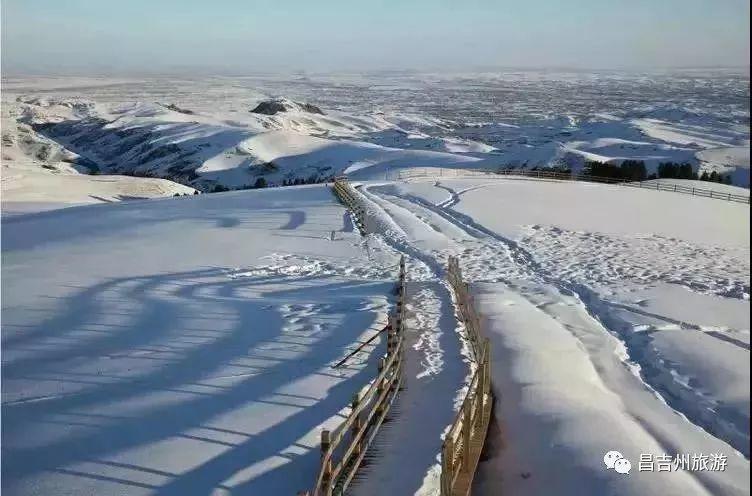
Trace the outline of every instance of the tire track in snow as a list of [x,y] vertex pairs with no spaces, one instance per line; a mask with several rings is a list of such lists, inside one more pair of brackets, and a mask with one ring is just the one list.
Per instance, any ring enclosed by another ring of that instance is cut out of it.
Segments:
[[460,199],[460,195],[464,194],[464,193],[484,188],[490,186],[494,185],[496,183],[488,183],[477,185],[472,186],[456,191],[448,187],[442,185],[440,181],[436,181],[435,186],[441,189],[445,190],[450,194],[450,198],[435,205],[441,208],[450,208],[459,203]]

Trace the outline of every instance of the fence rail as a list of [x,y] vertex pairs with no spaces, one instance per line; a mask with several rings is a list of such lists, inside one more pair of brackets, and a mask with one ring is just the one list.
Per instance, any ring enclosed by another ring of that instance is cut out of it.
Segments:
[[710,189],[700,188],[660,182],[660,180],[642,181],[632,181],[621,179],[596,176],[585,174],[580,174],[541,170],[509,169],[465,169],[427,168],[400,169],[396,175],[392,175],[392,179],[401,180],[424,177],[441,177],[480,176],[484,177],[513,176],[532,178],[572,181],[594,182],[620,185],[639,188],[675,192],[741,203],[750,203],[750,196],[731,193],[726,193]]
[[348,417],[333,431],[323,430],[321,434],[321,463],[314,489],[297,493],[303,496],[330,496],[343,494],[355,475],[362,462],[366,452],[389,411],[402,383],[402,375],[404,348],[405,287],[406,269],[404,256],[401,256],[399,265],[400,269],[397,289],[398,293],[395,311],[390,315],[386,329],[387,335],[386,354],[379,360],[377,376],[364,390],[354,395]]
[[483,338],[480,329],[480,320],[466,284],[463,280],[457,257],[449,257],[447,276],[456,297],[461,319],[465,325],[466,332],[475,363],[475,370],[462,405],[444,440],[441,453],[441,461],[442,467],[440,485],[440,496],[467,496],[470,492],[472,482],[483,447],[489,425],[493,398],[490,385],[490,347],[488,338]]

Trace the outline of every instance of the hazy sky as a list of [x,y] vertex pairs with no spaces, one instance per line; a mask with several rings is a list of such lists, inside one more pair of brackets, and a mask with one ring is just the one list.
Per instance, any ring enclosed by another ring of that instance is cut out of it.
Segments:
[[353,71],[390,69],[457,70],[508,66],[603,68],[727,66],[746,66],[749,62],[749,0],[509,0],[485,1],[401,0],[330,0],[2,0],[2,68],[4,73],[84,73],[173,72],[178,71],[248,73],[272,71]]

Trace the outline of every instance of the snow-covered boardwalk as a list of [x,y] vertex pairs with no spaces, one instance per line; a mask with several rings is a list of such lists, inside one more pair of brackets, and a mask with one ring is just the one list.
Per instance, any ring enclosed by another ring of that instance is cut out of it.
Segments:
[[469,374],[450,289],[444,280],[443,260],[434,258],[423,250],[435,237],[410,215],[393,214],[397,206],[378,195],[366,194],[370,202],[370,218],[367,223],[383,242],[408,255],[406,346],[404,372],[404,389],[398,398],[389,422],[381,429],[368,459],[350,493],[356,496],[390,494],[437,494],[440,482],[440,455],[443,435],[454,419],[462,391]]
[[467,374],[467,367],[461,355],[451,300],[444,286],[436,282],[408,282],[408,311],[404,373],[404,387],[390,414],[390,421],[381,428],[367,462],[350,493],[354,495],[408,494],[437,494],[440,471],[439,457],[442,441],[442,435],[455,416],[455,398]]

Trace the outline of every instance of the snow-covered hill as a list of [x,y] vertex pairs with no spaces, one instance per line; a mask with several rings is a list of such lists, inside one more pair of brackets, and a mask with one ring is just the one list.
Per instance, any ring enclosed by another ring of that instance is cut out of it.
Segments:
[[38,134],[30,126],[18,122],[9,115],[2,118],[2,134],[0,179],[1,183],[0,194],[3,215],[9,215],[55,209],[75,205],[192,194],[196,189],[165,179],[155,178],[142,178],[118,175],[100,175],[97,165],[72,152],[56,142]]
[[167,178],[207,190],[216,184],[236,189],[251,186],[261,176],[274,185],[295,178],[322,180],[344,172],[369,167],[372,173],[383,174],[384,168],[416,165],[464,163],[473,159],[447,153],[405,150],[349,139],[367,133],[380,131],[390,126],[379,119],[363,119],[310,112],[303,106],[289,106],[271,115],[252,111],[244,115],[201,115],[172,105],[142,104],[107,106],[76,100],[42,100],[34,98],[21,100],[19,120],[44,136],[83,156],[103,172]]
[[[660,162],[691,162],[696,168],[731,174],[736,185],[749,186],[749,104],[735,95],[745,90],[743,81],[733,77],[700,79],[662,78],[632,107],[625,105],[625,94],[642,87],[644,80],[606,76],[576,79],[554,74],[538,80],[491,79],[482,74],[475,76],[475,84],[457,89],[458,80],[426,78],[422,85],[415,78],[393,79],[375,77],[370,81],[307,80],[302,82],[266,78],[216,79],[185,81],[162,79],[135,82],[19,79],[7,82],[3,105],[13,108],[21,122],[77,154],[106,173],[161,177],[207,191],[218,185],[235,189],[253,186],[261,178],[273,185],[296,180],[315,181],[343,173],[362,179],[383,177],[388,169],[417,166],[466,167],[503,167],[564,166],[579,169],[587,159],[617,163],[627,159],[643,160],[652,173]],[[579,87],[593,99],[586,104],[581,94],[570,102],[561,99],[573,89]],[[514,84],[524,84],[530,93],[508,92]],[[687,99],[684,104],[671,91]],[[499,101],[496,91],[508,98]]]
[[34,165],[26,167],[22,166],[4,166],[2,172],[2,191],[0,195],[3,215],[11,215],[49,210],[87,204],[137,200],[180,195],[190,195],[194,193],[194,189],[165,179],[132,177],[119,175],[90,175],[75,173],[68,174],[51,172]]

